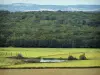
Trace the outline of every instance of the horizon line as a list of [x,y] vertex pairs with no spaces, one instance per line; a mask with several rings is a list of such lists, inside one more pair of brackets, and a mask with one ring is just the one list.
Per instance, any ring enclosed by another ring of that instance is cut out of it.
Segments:
[[[28,4],[41,5],[59,5],[61,4],[41,4],[29,3],[7,3],[3,4],[5,3],[0,3],[0,5],[5,5],[18,4]],[[100,5],[100,4],[70,4],[68,5]],[[62,3],[61,6],[67,6],[68,4],[64,5]]]

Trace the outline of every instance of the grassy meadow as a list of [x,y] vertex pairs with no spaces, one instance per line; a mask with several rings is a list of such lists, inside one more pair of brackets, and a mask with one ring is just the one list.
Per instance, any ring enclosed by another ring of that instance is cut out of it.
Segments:
[[[17,48],[9,47],[7,48],[0,48],[0,68],[39,68],[43,67],[41,68],[50,67],[100,67],[100,49],[98,48]],[[64,62],[54,63],[24,63],[20,60],[16,59],[11,59],[6,57],[17,56],[19,53],[23,55],[23,57],[34,57],[49,58],[68,58],[69,55],[71,55],[77,58],[78,59],[79,59],[79,56],[83,53],[85,53],[85,55],[87,59],[87,60],[69,60]]]

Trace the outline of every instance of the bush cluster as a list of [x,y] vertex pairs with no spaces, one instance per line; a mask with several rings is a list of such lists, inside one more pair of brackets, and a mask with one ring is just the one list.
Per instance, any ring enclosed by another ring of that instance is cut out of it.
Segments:
[[[85,55],[85,53],[83,53],[83,54],[79,56],[79,60],[85,60],[87,59]],[[77,58],[71,55],[69,55],[68,58],[68,60],[78,60]]]

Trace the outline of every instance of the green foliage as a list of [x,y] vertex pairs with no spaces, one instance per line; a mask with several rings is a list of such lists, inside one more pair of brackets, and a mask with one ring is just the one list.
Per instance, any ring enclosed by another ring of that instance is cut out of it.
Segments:
[[71,55],[69,55],[68,58],[68,60],[77,60],[77,58],[76,58]]
[[18,59],[22,59],[23,57],[23,55],[22,54],[18,54],[17,57]]
[[39,12],[41,11],[27,12],[14,12],[4,11],[0,11],[0,47],[6,47],[10,46],[15,47],[60,47],[64,48],[69,47],[89,47],[100,47],[100,27],[100,22],[99,17],[100,19],[100,13],[98,12],[71,12],[59,11],[55,12],[51,11],[47,11]]
[[87,59],[85,55],[85,53],[84,53],[78,57],[80,58],[78,59],[82,60],[86,60]]

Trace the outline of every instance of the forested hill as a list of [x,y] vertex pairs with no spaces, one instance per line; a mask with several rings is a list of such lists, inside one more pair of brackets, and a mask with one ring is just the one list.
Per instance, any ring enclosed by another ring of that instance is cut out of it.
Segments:
[[98,12],[74,12],[56,11],[57,12],[49,11],[45,11],[39,12],[41,11],[27,12],[14,12],[4,11],[0,11],[0,46],[3,47],[7,47],[11,46],[16,47],[64,47],[62,48],[68,47],[72,48],[73,47],[94,47],[99,48],[100,46],[100,13]]

